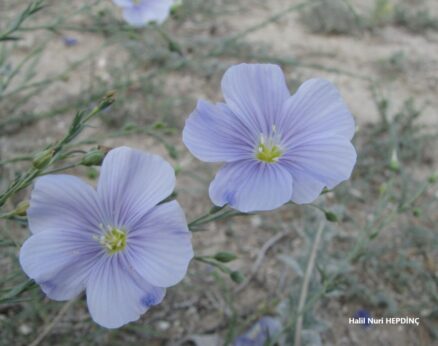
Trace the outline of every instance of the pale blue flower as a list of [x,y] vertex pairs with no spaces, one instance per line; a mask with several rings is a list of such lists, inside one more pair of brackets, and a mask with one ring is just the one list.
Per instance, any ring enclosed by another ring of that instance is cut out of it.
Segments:
[[186,122],[183,134],[183,141],[194,156],[203,161],[210,162],[226,162],[210,185],[209,194],[214,204],[220,206],[227,204],[243,212],[272,210],[290,201],[300,204],[309,203],[316,199],[324,187],[333,188],[341,182],[349,178],[356,161],[356,152],[351,143],[355,130],[355,123],[336,88],[330,82],[320,79],[311,79],[302,84],[296,93],[291,96],[286,84],[284,76],[279,66],[268,64],[241,64],[228,69],[222,80],[222,90],[226,103],[213,104],[199,100],[197,107]]
[[79,40],[77,38],[69,36],[67,36],[63,38],[64,44],[67,47],[72,47],[76,46],[79,42]]
[[361,324],[363,328],[367,328],[371,326],[371,324],[369,321],[372,317],[369,311],[365,309],[361,309],[357,310],[354,316],[355,319],[360,319],[361,323],[363,321]]
[[279,338],[282,331],[282,327],[281,323],[279,319],[267,316],[264,316],[259,320],[244,334],[236,338],[233,343],[233,346],[259,346],[270,345]]
[[155,22],[159,24],[165,21],[168,16],[173,5],[176,0],[113,0],[114,3],[122,8],[123,12],[123,16],[127,23],[133,26],[139,27],[144,26],[151,22]]
[[158,204],[171,194],[175,185],[174,169],[160,157],[125,147],[112,149],[103,161],[97,191],[76,177],[67,175],[48,175],[38,179],[32,192],[28,214],[29,225],[32,235],[23,245],[20,252],[20,263],[26,274],[37,282],[49,298],[56,300],[69,300],[86,290],[88,308],[94,321],[107,328],[116,328],[139,318],[148,308],[161,302],[165,294],[165,288],[175,285],[184,277],[193,254],[191,238],[183,211],[176,201]]

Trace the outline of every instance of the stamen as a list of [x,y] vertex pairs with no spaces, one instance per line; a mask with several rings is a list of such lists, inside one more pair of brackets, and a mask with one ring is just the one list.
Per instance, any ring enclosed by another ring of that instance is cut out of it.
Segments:
[[[125,249],[126,245],[127,238],[127,234],[125,230],[109,226],[107,226],[105,234],[99,237],[95,236],[93,238],[99,241],[99,242],[107,251],[111,255]],[[105,231],[105,227],[102,225],[101,229]]]
[[279,144],[280,140],[280,136],[277,132],[276,124],[273,124],[271,128],[271,132],[268,138],[266,139],[264,134],[261,133],[259,143],[256,149],[256,157],[257,159],[266,163],[276,163],[283,154],[281,148]]

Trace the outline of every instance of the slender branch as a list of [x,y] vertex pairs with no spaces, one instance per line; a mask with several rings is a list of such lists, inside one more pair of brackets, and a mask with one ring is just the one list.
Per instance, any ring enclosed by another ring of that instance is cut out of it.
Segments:
[[303,9],[308,6],[313,4],[312,2],[304,1],[300,3],[290,6],[282,11],[275,14],[265,20],[250,27],[246,29],[227,39],[221,46],[217,47],[210,52],[210,56],[217,56],[223,53],[227,47],[236,42],[242,38],[252,33],[262,29],[272,23],[282,18],[288,14],[294,11],[298,11]]
[[97,106],[89,112],[81,111],[77,113],[70,126],[68,133],[60,140],[51,145],[41,152],[45,161],[36,165],[34,161],[33,164],[23,175],[18,177],[13,183],[9,185],[5,192],[0,193],[0,207],[2,207],[10,197],[14,194],[30,185],[35,178],[42,174],[45,170],[63,157],[63,150],[65,146],[73,141],[82,131],[87,126],[87,122],[91,120],[94,116],[108,107],[114,102],[115,98],[114,92],[109,92],[106,96],[102,98]]
[[316,235],[308,262],[306,271],[301,291],[300,297],[297,314],[298,314],[297,322],[295,332],[295,346],[301,346],[301,335],[303,319],[303,313],[308,291],[308,288],[311,276],[314,266],[318,248],[321,238],[324,227],[324,222],[321,222]]
[[41,342],[51,331],[61,319],[68,310],[76,301],[76,299],[73,299],[68,302],[63,306],[55,317],[50,324],[49,323],[39,336],[28,346],[36,346],[40,344]]
[[0,33],[0,41],[16,40],[19,38],[11,35],[15,32],[18,31],[25,20],[37,12],[44,8],[43,0],[36,0],[28,5],[28,6],[12,23],[5,31]]
[[171,52],[175,52],[179,54],[181,57],[185,55],[184,54],[182,50],[180,45],[165,31],[158,25],[154,23],[154,24],[151,25],[155,30],[163,39],[168,45],[168,47]]
[[78,167],[81,163],[79,162],[71,164],[58,168],[46,171],[39,175],[46,175],[53,174],[65,171],[66,170]]
[[279,241],[285,237],[288,233],[288,230],[284,230],[276,234],[267,241],[264,243],[259,252],[256,260],[252,267],[250,275],[246,277],[245,281],[241,284],[235,289],[235,293],[238,293],[242,291],[249,283],[257,272],[268,250]]
[[226,207],[226,205],[225,205],[221,207],[215,207],[211,208],[209,212],[199,217],[192,221],[188,224],[189,229],[193,228],[193,227],[207,223],[215,220],[219,215],[223,215],[231,211],[229,210],[223,211]]
[[218,262],[213,259],[201,256],[195,256],[194,259],[200,262],[205,263],[212,266],[217,268],[226,274],[229,274],[233,271],[223,264]]

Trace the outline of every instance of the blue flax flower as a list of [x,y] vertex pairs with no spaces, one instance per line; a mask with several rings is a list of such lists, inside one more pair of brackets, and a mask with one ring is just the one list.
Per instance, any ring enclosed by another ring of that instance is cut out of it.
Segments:
[[174,4],[174,0],[113,0],[114,3],[122,8],[123,12],[123,16],[127,23],[133,26],[139,27],[144,26],[151,22],[155,22],[159,24],[165,21],[169,14],[173,4]]
[[233,346],[262,346],[266,345],[270,342],[275,341],[280,335],[282,330],[282,326],[279,320],[275,318],[267,316],[264,316],[253,325],[245,334],[238,337],[234,340]]
[[357,319],[363,319],[364,323],[362,325],[363,328],[367,328],[371,326],[371,325],[368,320],[369,318],[373,318],[372,317],[369,311],[365,309],[360,309],[358,310],[357,310],[354,316]]
[[20,252],[20,263],[26,274],[37,282],[49,298],[60,301],[69,300],[86,290],[88,308],[94,321],[107,328],[116,328],[139,318],[148,308],[161,302],[165,294],[165,288],[176,284],[184,277],[193,254],[191,238],[183,211],[176,201],[157,204],[171,194],[175,185],[174,169],[160,157],[125,147],[120,147],[110,151],[104,160],[96,190],[76,177],[67,175],[48,175],[38,179],[32,193],[28,213],[29,225],[32,235],[23,245]]
[[201,100],[187,121],[183,133],[183,141],[194,156],[203,161],[210,162],[226,162],[210,185],[209,191],[210,197],[214,204],[221,206],[227,204],[243,212],[270,210],[277,208],[290,200],[299,204],[310,203],[318,197],[324,187],[332,188],[349,178],[356,161],[356,152],[351,143],[355,130],[354,120],[341,98],[337,90],[330,82],[320,79],[311,79],[302,84],[296,93],[291,96],[286,84],[284,76],[279,66],[268,64],[241,64],[228,69],[222,80],[222,90],[226,103],[212,104]]

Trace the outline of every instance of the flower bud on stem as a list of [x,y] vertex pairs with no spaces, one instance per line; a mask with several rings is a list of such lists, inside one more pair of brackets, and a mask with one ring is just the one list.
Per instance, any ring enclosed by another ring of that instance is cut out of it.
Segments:
[[32,162],[34,168],[39,169],[43,169],[47,167],[52,159],[55,153],[54,149],[53,148],[49,148],[49,149],[44,150],[36,154]]
[[[92,118],[97,114],[111,105],[115,99],[115,92],[109,92],[100,102],[95,108],[88,113],[84,111],[78,111],[71,124],[68,133],[60,140],[54,143],[36,155],[33,160],[32,165],[29,169],[12,182],[4,192],[0,193],[0,207],[2,207],[11,196],[29,186],[33,181],[37,177],[48,173],[47,168],[63,158],[63,150],[65,146],[73,141],[81,132]],[[60,171],[69,168],[75,167],[78,163],[51,171],[51,173]]]
[[238,284],[242,283],[245,279],[243,274],[238,271],[234,271],[229,268],[221,263],[216,262],[215,259],[207,256],[196,256],[195,259],[199,261],[210,265],[217,268],[218,269],[222,272],[228,275],[232,281]]
[[107,153],[111,150],[111,148],[103,146],[99,146],[96,148],[94,148],[87,152],[84,156],[81,161],[81,165],[88,166],[100,166]]
[[238,258],[237,257],[235,254],[228,252],[219,252],[213,257],[217,262],[228,263],[233,261]]

